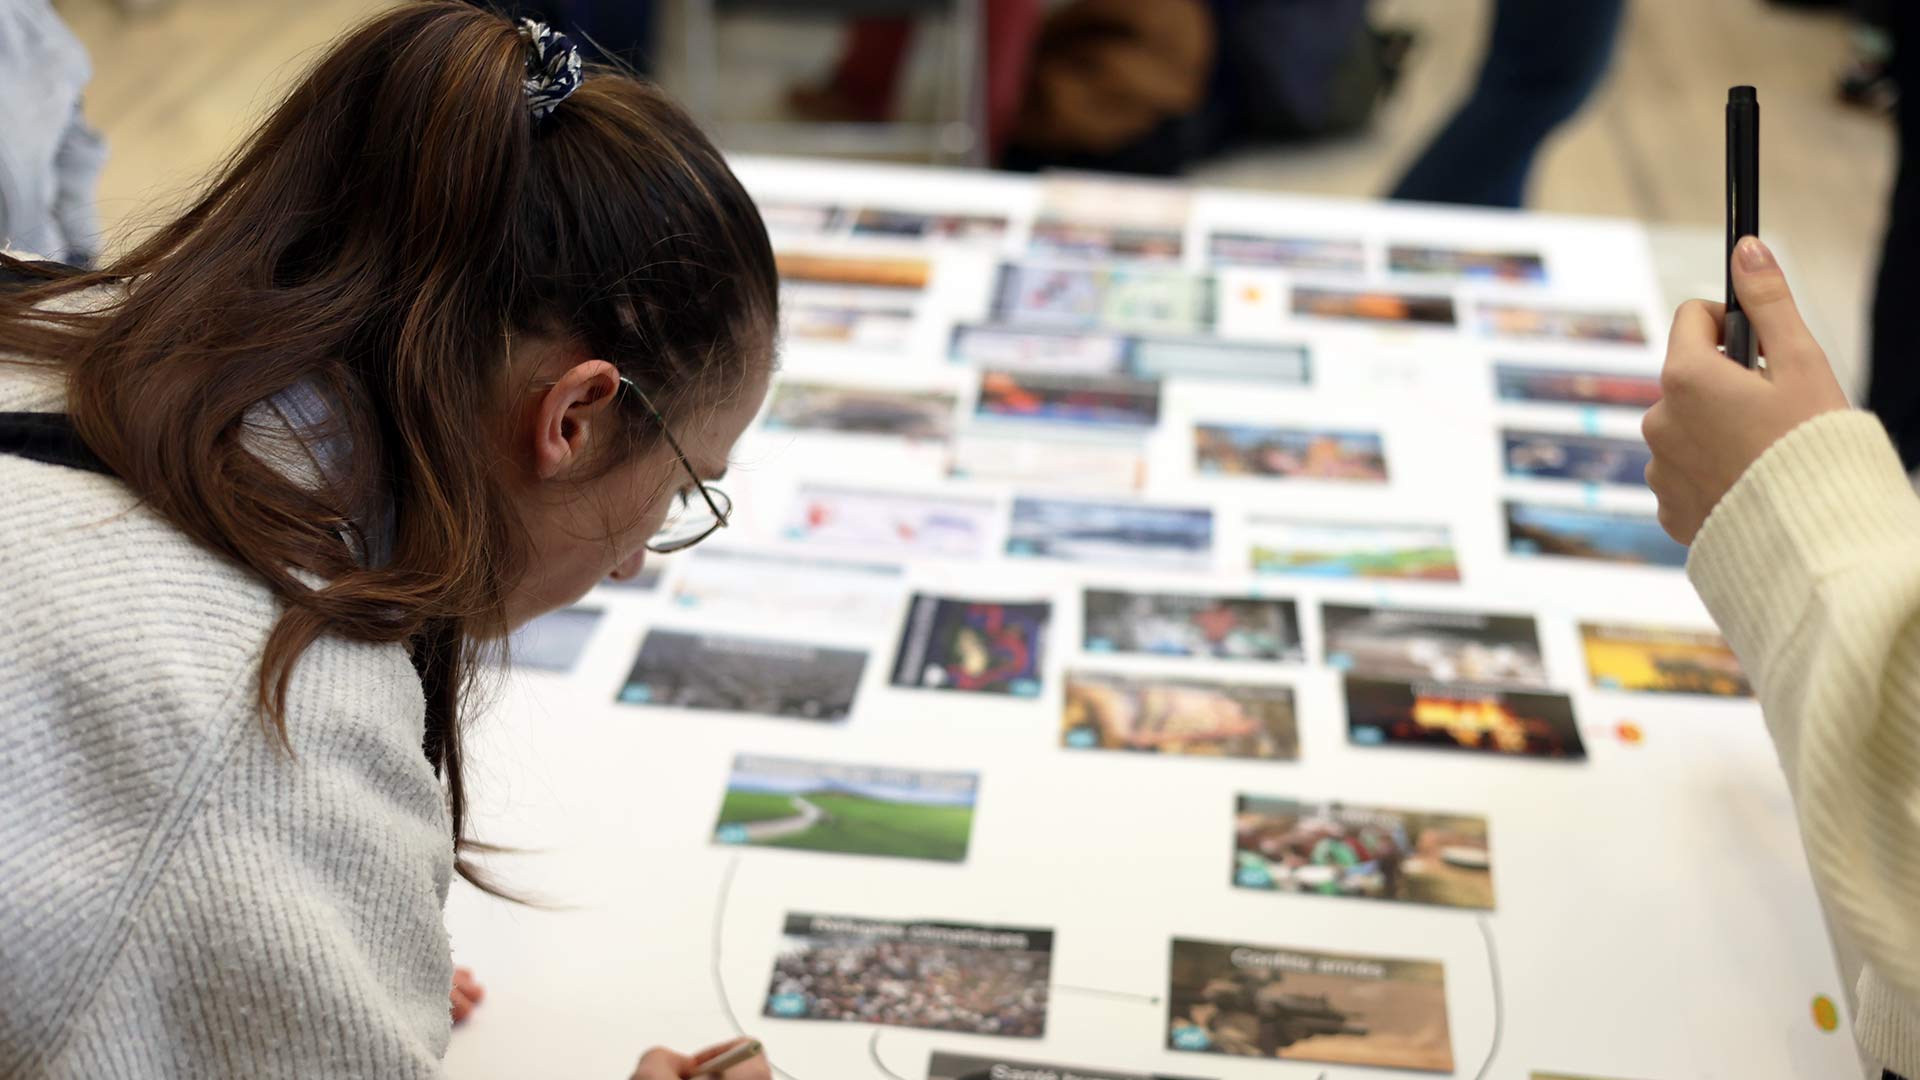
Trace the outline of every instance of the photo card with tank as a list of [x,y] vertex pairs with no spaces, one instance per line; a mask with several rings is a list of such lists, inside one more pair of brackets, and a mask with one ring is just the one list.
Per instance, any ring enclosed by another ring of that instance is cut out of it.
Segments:
[[747,713],[819,722],[843,721],[850,715],[867,659],[866,651],[790,641],[655,628],[649,631],[617,700],[629,704]]
[[716,844],[781,848],[820,852],[956,862],[966,859],[979,782],[977,773],[907,769],[740,754],[735,757],[713,836]]
[[1569,696],[1559,693],[1453,683],[1382,679],[1348,675],[1344,680],[1350,742],[1358,746],[1403,746],[1542,759],[1583,760],[1586,756]]
[[1297,607],[1293,600],[1194,593],[1143,592],[1087,588],[1083,593],[1083,648],[1092,653],[1127,653],[1293,663],[1304,662]]
[[1053,938],[1052,930],[929,921],[898,921],[852,916],[794,913],[786,917],[763,1014],[778,1019],[856,1022],[1035,1040],[1045,1035],[1048,1015]]
[[1470,682],[1523,686],[1545,686],[1548,680],[1535,617],[1529,615],[1495,614],[1464,610],[1419,609],[1329,603],[1322,606],[1323,654],[1329,667],[1350,673],[1397,679]]
[[1408,810],[1320,800],[1302,800],[1243,795],[1236,802],[1233,884],[1246,889],[1326,896],[1353,897],[1491,911],[1495,907],[1487,820],[1477,815]]
[[1235,1056],[1451,1073],[1454,1067],[1443,964],[1432,961],[1342,954],[1297,948],[1175,938],[1172,942],[1166,1047],[1172,1050]]
[[891,679],[893,686],[1036,697],[1040,692],[1051,602],[1041,601],[1019,603],[965,599],[917,592],[908,608]]
[[1289,686],[1070,670],[1065,677],[1061,743],[1069,749],[1097,749],[1218,758],[1296,760],[1300,753],[1294,692]]

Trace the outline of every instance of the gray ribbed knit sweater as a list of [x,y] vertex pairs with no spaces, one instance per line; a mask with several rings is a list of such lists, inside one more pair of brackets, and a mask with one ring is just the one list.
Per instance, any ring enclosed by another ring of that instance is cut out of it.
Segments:
[[[278,608],[265,585],[144,510],[115,479],[0,455],[0,1077],[405,1077],[437,1075],[449,1034],[450,953],[441,915],[453,863],[443,793],[421,751],[424,707],[419,683],[403,650],[323,638],[297,664],[287,703],[291,758],[264,731],[254,705],[257,662]],[[63,409],[57,383],[0,364],[0,411]]]

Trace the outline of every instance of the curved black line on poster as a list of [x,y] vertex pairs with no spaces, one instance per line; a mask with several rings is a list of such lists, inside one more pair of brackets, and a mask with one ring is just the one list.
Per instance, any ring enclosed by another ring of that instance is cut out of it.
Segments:
[[886,1076],[893,1080],[910,1080],[908,1078],[896,1073],[887,1066],[881,1057],[878,1050],[878,1043],[883,1029],[876,1027],[872,1033],[869,1044],[869,1052],[874,1065]]
[[1489,973],[1494,1003],[1494,1033],[1487,1057],[1480,1069],[1475,1075],[1475,1080],[1484,1080],[1498,1052],[1504,1027],[1504,997],[1496,947],[1489,920],[1483,915],[1476,918],[1486,947]]
[[[745,1032],[733,1008],[725,986],[722,965],[724,926],[732,887],[740,862],[741,854],[735,853],[724,872],[716,904],[712,932],[711,963],[711,975],[722,1009],[731,1028],[736,1036],[746,1036]],[[785,1080],[799,1080],[795,1076],[772,1064],[769,1056],[769,1067],[774,1075]]]

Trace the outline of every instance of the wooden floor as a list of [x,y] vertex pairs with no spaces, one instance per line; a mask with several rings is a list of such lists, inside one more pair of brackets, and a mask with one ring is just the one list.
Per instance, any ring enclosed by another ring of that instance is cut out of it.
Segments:
[[[1893,152],[1888,122],[1835,104],[1831,84],[1846,55],[1847,23],[1753,0],[1633,0],[1612,76],[1588,109],[1551,142],[1536,176],[1532,205],[1545,210],[1635,217],[1656,225],[1664,277],[1675,294],[1710,294],[1719,288],[1717,253],[1722,179],[1721,110],[1727,85],[1748,81],[1760,86],[1766,133],[1765,232],[1784,255],[1819,331],[1840,367],[1855,371]],[[96,73],[87,108],[113,150],[100,191],[104,216],[121,240],[181,197],[325,42],[386,0],[166,0],[144,14],[128,16],[112,0],[59,0],[60,9],[92,51]],[[1248,153],[1201,167],[1194,177],[1208,184],[1358,195],[1382,192],[1464,93],[1476,70],[1492,0],[1378,0],[1380,18],[1418,29],[1422,39],[1403,89],[1367,135],[1325,146]],[[722,35],[729,109],[770,110],[784,83],[823,67],[836,37],[832,29],[740,20]],[[671,11],[662,41],[669,50],[680,40]],[[670,85],[679,66],[671,56],[664,68]]]

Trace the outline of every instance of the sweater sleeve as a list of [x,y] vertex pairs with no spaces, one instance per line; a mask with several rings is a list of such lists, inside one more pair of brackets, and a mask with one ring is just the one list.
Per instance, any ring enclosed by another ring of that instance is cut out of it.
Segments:
[[1808,860],[1831,915],[1868,960],[1863,983],[1879,1001],[1869,1004],[1863,991],[1861,1038],[1868,1052],[1911,1070],[1920,1051],[1920,774],[1920,503],[1879,421],[1869,413],[1842,410],[1809,420],[1770,447],[1715,507],[1691,548],[1688,574],[1750,673],[1796,804]]
[[399,651],[324,639],[300,661],[290,696],[288,727],[294,753],[282,752],[251,715],[154,883],[128,917],[129,928],[45,1075],[52,1077],[311,1078],[437,1078],[450,1030],[448,995],[452,965],[441,913],[453,857],[442,795],[419,747],[419,688]]

